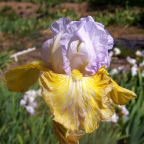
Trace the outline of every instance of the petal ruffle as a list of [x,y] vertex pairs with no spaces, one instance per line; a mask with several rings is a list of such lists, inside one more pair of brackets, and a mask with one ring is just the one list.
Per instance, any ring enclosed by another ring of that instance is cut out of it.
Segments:
[[114,88],[110,93],[110,97],[113,101],[115,104],[124,105],[125,104],[132,99],[135,99],[136,98],[136,94],[133,92],[127,89],[120,87],[117,83],[112,80],[113,84],[114,84]]
[[53,120],[59,123],[65,127],[67,129],[71,131],[76,131],[83,130],[87,133],[89,133],[93,131],[97,128],[100,121],[108,119],[112,116],[114,111],[113,104],[112,100],[107,96],[109,92],[113,89],[113,85],[110,78],[104,68],[103,66],[94,76],[86,77],[82,77],[82,75],[79,71],[75,70],[72,73],[72,75],[67,75],[57,74],[51,71],[45,72],[44,72],[40,79],[40,84],[43,90],[42,95],[43,93],[43,97],[50,108],[51,113],[53,116]]
[[[78,69],[85,76],[93,75],[98,71],[100,67],[104,65],[108,67],[110,63],[110,59],[107,51],[113,47],[114,40],[101,23],[95,22],[91,16],[89,16],[85,18],[81,18],[80,21],[71,21],[70,23],[70,20],[66,18],[61,18],[57,21],[55,22],[51,25],[51,29],[54,33],[54,37],[46,42],[44,44],[42,48],[42,57],[45,62],[46,62],[48,67],[51,68],[52,66],[52,70],[57,73],[61,73],[70,74],[74,69]],[[51,63],[53,65],[50,67]]]
[[44,65],[43,62],[39,61],[35,61],[33,62],[23,66],[17,67],[18,68],[11,69],[5,73],[5,75],[3,79],[7,86],[10,91],[24,92],[25,91],[38,80],[40,74],[40,70],[44,70],[43,71],[47,70]]

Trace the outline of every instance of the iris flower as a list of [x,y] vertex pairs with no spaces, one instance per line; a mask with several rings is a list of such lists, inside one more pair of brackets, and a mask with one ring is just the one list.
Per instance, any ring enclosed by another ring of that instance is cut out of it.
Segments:
[[79,19],[81,21],[71,21],[67,18],[61,18],[55,22],[50,26],[54,36],[50,39],[43,43],[41,54],[42,54],[42,61],[35,61],[23,66],[12,69],[5,73],[4,80],[7,86],[10,91],[15,91],[22,92],[27,91],[29,87],[33,84],[39,79],[39,82],[42,89],[42,95],[45,101],[50,109],[51,115],[53,119],[53,126],[56,134],[61,144],[78,144],[79,139],[86,133],[90,133],[94,131],[99,126],[99,122],[111,118],[114,112],[114,104],[124,105],[128,101],[135,98],[136,94],[131,91],[121,87],[115,82],[111,78],[106,70],[110,63],[110,59],[109,57],[108,50],[112,49],[113,45],[113,39],[111,36],[101,23],[95,22],[91,16],[87,16],[89,17]]

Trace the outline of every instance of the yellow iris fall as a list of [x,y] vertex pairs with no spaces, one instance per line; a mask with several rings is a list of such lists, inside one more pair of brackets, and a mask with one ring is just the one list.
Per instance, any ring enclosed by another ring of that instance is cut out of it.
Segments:
[[[67,143],[71,144],[78,143],[78,139],[85,133],[90,133],[94,131],[98,126],[100,121],[109,119],[113,115],[114,109],[114,103],[122,105],[132,99],[136,97],[135,93],[119,86],[109,76],[104,66],[99,69],[93,76],[85,77],[77,70],[72,71],[71,75],[59,74],[55,73],[47,68],[43,62],[37,61],[31,63],[24,66],[21,66],[17,68],[9,70],[5,75],[4,80],[9,90],[23,92],[27,90],[33,84],[39,79],[40,85],[42,89],[42,95],[45,101],[50,108],[50,111],[53,118],[55,131],[61,143]],[[40,71],[43,71],[43,75],[42,73],[40,77]]]

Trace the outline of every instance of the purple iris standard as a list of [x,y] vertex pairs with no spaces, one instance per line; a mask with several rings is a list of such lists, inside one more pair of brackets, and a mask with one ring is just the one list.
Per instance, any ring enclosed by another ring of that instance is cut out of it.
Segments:
[[89,16],[85,18],[81,18],[80,21],[71,21],[67,18],[61,18],[55,22],[51,25],[51,31],[53,32],[54,36],[50,39],[45,42],[44,43],[42,47],[42,57],[43,61],[47,64],[47,66],[57,73],[71,74],[72,70],[76,69],[80,71],[84,76],[87,76],[95,74],[104,64],[106,68],[109,66],[110,62],[108,51],[108,50],[112,49],[114,40],[108,32],[101,23],[95,22],[91,16]]

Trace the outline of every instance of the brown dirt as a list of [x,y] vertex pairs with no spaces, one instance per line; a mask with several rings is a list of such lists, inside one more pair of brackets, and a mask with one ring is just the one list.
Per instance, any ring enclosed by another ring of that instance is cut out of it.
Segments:
[[33,3],[29,2],[17,2],[11,1],[13,2],[0,2],[0,12],[3,8],[8,7],[10,7],[19,15],[26,18],[34,17],[40,15],[35,12],[38,10],[38,9],[40,5],[38,4]]
[[20,51],[24,49],[29,48],[35,46],[38,48],[40,48],[43,42],[48,39],[52,37],[52,32],[48,29],[49,30],[44,30],[36,33],[37,36],[38,34],[38,38],[34,39],[33,39],[29,37],[27,37],[21,38],[15,35],[9,34],[10,35],[6,35],[2,33],[0,33],[0,52],[4,51],[6,49]]
[[125,58],[112,57],[112,59],[110,67],[113,68],[118,68],[120,66],[126,66],[124,67],[128,70],[130,67],[130,66],[127,62]]
[[109,32],[114,38],[114,39],[125,38],[131,40],[144,40],[144,29],[139,28],[134,26],[127,27],[115,26],[108,26],[110,27],[106,27],[106,28]]
[[53,7],[54,8],[50,8],[49,11],[49,12],[53,13],[51,12],[56,12],[58,9],[64,13],[67,11],[73,11],[77,14],[84,15],[86,15],[89,8],[89,4],[87,2],[77,3],[67,2],[63,2],[65,3],[62,3]]
[[[49,12],[57,12],[55,11],[59,10],[63,12],[68,11],[73,11],[77,14],[84,16],[93,15],[97,13],[97,12],[106,13],[107,11],[114,12],[116,8],[117,9],[123,9],[123,7],[118,5],[94,5],[90,3],[86,2],[77,3],[73,2],[63,2],[65,3],[61,3],[58,5],[54,6],[54,7],[49,9]],[[141,10],[144,10],[144,8],[140,7],[142,8],[138,7]],[[133,8],[133,9],[137,8],[135,5]]]

